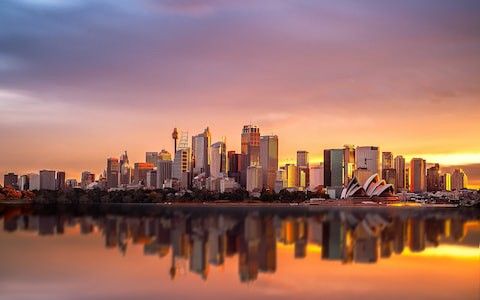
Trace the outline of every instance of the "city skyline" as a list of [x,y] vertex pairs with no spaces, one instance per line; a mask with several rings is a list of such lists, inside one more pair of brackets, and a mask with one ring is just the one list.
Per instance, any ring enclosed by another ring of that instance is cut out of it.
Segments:
[[312,162],[322,161],[323,149],[340,147],[346,143],[357,145],[378,145],[381,149],[406,158],[420,157],[429,162],[466,170],[471,186],[480,187],[480,142],[474,138],[480,130],[478,101],[480,94],[478,3],[471,1],[433,1],[390,3],[369,1],[359,4],[349,1],[341,3],[300,1],[295,3],[272,1],[232,3],[220,1],[191,2],[115,1],[7,1],[0,3],[0,44],[5,45],[0,51],[0,138],[7,146],[0,149],[0,173],[14,172],[21,174],[46,168],[66,171],[68,177],[79,178],[86,165],[97,175],[104,170],[104,155],[120,155],[121,151],[128,149],[131,161],[142,161],[146,151],[159,151],[170,144],[170,128],[179,127],[193,135],[209,125],[214,142],[227,135],[228,149],[239,151],[238,129],[246,123],[258,124],[264,134],[274,134],[280,137],[279,155],[280,164],[295,161],[296,150],[308,150]]

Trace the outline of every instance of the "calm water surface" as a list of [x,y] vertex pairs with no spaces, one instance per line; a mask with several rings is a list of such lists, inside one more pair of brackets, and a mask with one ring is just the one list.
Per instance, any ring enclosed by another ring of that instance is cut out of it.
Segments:
[[65,207],[61,208],[0,206],[0,299],[148,299],[152,298],[269,299],[480,299],[480,221],[478,211],[461,211],[453,209],[405,209],[399,208],[377,209],[238,208],[167,207],[155,205],[119,205],[99,207]]

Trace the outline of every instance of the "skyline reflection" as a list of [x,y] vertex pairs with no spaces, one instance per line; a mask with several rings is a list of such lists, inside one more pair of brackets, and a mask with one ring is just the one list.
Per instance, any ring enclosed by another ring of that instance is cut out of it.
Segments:
[[168,274],[172,280],[188,272],[196,274],[205,280],[209,277],[210,268],[224,265],[226,258],[235,258],[238,263],[238,277],[241,282],[254,281],[264,273],[276,273],[279,263],[277,252],[280,247],[289,249],[291,256],[300,260],[312,255],[321,260],[327,260],[345,264],[374,264],[397,255],[418,253],[444,245],[474,246],[479,236],[466,239],[472,227],[478,236],[480,224],[477,215],[448,210],[390,210],[378,209],[300,211],[293,213],[267,209],[257,210],[233,210],[211,209],[195,210],[175,208],[166,210],[127,213],[123,211],[85,212],[49,212],[7,207],[2,214],[3,230],[10,233],[30,232],[40,236],[85,235],[98,234],[107,249],[117,249],[120,255],[126,255],[135,247],[143,247],[143,256],[156,256],[169,262]]

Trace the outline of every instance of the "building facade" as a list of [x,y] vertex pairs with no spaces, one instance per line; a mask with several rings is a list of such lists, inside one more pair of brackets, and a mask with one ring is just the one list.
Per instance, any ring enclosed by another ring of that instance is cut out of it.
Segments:
[[263,178],[263,184],[265,188],[270,190],[274,190],[275,186],[276,175],[278,168],[278,136],[274,135],[270,135],[268,136],[261,136],[260,141],[260,165],[262,166]]

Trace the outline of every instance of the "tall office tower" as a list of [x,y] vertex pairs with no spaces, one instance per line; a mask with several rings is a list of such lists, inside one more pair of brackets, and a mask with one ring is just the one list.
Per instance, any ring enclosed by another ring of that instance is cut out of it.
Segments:
[[172,134],[172,138],[174,141],[174,152],[175,154],[177,150],[177,146],[178,134],[177,128],[174,128]]
[[379,148],[372,146],[365,146],[356,148],[355,159],[356,168],[369,170],[372,174],[376,173],[380,175],[380,163],[379,165],[380,155]]
[[210,162],[211,156],[210,158],[211,148],[211,134],[208,126],[203,132],[199,134],[192,137],[192,158],[191,165],[192,163],[193,176],[203,173],[205,173],[207,177],[210,175]]
[[392,152],[382,152],[382,169],[390,169],[394,168],[393,161],[393,156]]
[[59,190],[65,190],[65,172],[63,171],[58,171],[56,177],[56,189]]
[[454,190],[460,190],[466,188],[467,188],[468,183],[467,176],[462,169],[455,169],[451,176],[451,189]]
[[241,136],[241,153],[246,155],[246,162],[247,166],[255,165],[259,165],[260,161],[260,131],[257,126],[249,125],[244,125]]
[[262,166],[263,180],[264,187],[267,189],[274,190],[275,186],[276,175],[278,168],[278,136],[274,135],[270,135],[266,136],[260,136],[260,165]]
[[157,164],[158,156],[158,152],[146,152],[146,157],[145,162],[148,163],[155,165]]
[[163,184],[165,183],[165,180],[173,178],[172,177],[172,163],[171,159],[167,160],[165,159],[159,159],[157,165],[157,188],[163,188]]
[[4,187],[7,187],[18,188],[18,175],[11,172],[4,175]]
[[392,184],[396,189],[395,185],[396,181],[396,169],[392,168],[385,168],[383,169],[382,170],[382,177],[384,181],[388,184]]
[[297,188],[298,186],[298,168],[296,165],[292,164],[287,164],[285,165],[286,179],[286,186],[283,187],[285,188]]
[[139,163],[135,163],[134,166],[134,176],[133,183],[135,184],[139,184],[146,185],[147,181],[147,172],[151,171],[154,169],[154,165],[150,163],[145,163],[141,162]]
[[435,164],[435,165],[427,169],[427,184],[426,182],[428,192],[435,192],[440,190],[440,168],[439,164]]
[[331,186],[331,171],[330,164],[331,166],[330,155],[330,150],[325,148],[323,157],[324,163],[324,187]]
[[27,175],[24,175],[20,176],[18,184],[20,190],[25,191],[29,190],[29,176]]
[[285,167],[281,167],[277,172],[276,175],[275,188],[275,192],[278,193],[283,189],[287,187],[287,179]]
[[78,183],[76,179],[66,179],[66,189],[72,189],[77,187]]
[[394,167],[396,171],[395,189],[398,191],[406,189],[406,178],[405,159],[400,155],[395,157],[394,162]]
[[344,185],[344,149],[330,149],[330,181],[331,187],[340,187]]
[[164,149],[163,149],[159,152],[158,157],[159,160],[164,160],[171,161],[172,159],[172,157],[170,153]]
[[32,174],[28,174],[29,180],[29,190],[33,191],[36,190],[40,190],[40,178],[39,174],[31,173]]
[[300,150],[298,151],[297,152],[297,166],[300,167],[308,167],[309,165],[309,153],[308,151]]
[[145,186],[149,188],[157,188],[157,170],[148,170],[146,174],[146,182]]
[[300,150],[301,151],[297,151],[297,157],[298,177],[298,181],[297,186],[298,186],[303,189],[307,187],[309,183],[309,155],[308,151]]
[[325,164],[321,163],[318,165],[311,165],[310,168],[310,177],[309,190],[312,191],[316,191],[319,187],[323,187],[324,185],[324,165]]
[[131,183],[131,178],[132,174],[131,173],[131,169],[127,152],[126,150],[120,157],[120,162],[119,160],[120,168],[120,185],[127,185]]
[[107,189],[111,188],[115,188],[118,187],[119,179],[119,174],[120,170],[119,165],[119,160],[116,158],[108,158],[107,161],[106,179],[107,183]]
[[426,191],[426,163],[424,159],[418,158],[413,158],[410,163],[410,191],[416,193],[421,193]]
[[81,175],[81,183],[80,185],[82,189],[86,189],[88,185],[89,185],[94,182],[95,182],[95,174],[92,173],[88,171],[83,171]]
[[440,176],[440,190],[443,191],[451,191],[451,174],[449,173],[445,173]]
[[262,171],[262,167],[260,166],[250,166],[248,167],[247,168],[247,174],[246,179],[247,183],[246,186],[247,191],[251,192],[256,191],[261,191],[263,187],[262,177],[263,179]]
[[344,164],[344,179],[343,181],[345,185],[348,184],[353,177],[353,172],[354,172],[356,168],[355,163],[355,146],[353,145],[344,145],[344,160],[343,158]]
[[246,170],[246,155],[241,154],[239,153],[235,153],[235,151],[228,151],[228,177],[230,177],[234,178],[236,182],[240,184],[243,187],[247,186],[246,185],[246,172],[242,172],[242,170]]
[[405,190],[411,191],[410,190],[410,169],[411,168],[407,167],[405,169],[405,179],[406,177],[405,184]]
[[227,174],[226,169],[227,160],[226,153],[226,145],[224,141],[219,141],[221,142],[214,143],[211,147],[211,154],[210,175],[211,177],[216,178],[221,177],[222,174]]
[[183,149],[179,149],[175,154],[175,156],[172,167],[172,178],[179,179],[177,180],[182,180],[183,173],[186,173],[190,171],[190,148],[185,148]]
[[55,190],[56,188],[56,184],[55,171],[51,170],[41,170],[40,173],[40,190]]

